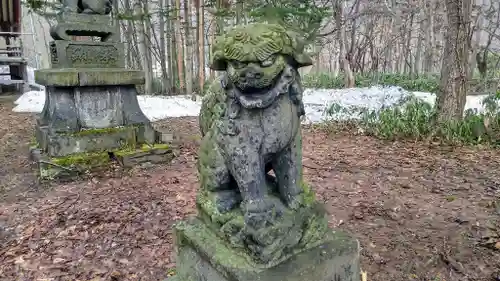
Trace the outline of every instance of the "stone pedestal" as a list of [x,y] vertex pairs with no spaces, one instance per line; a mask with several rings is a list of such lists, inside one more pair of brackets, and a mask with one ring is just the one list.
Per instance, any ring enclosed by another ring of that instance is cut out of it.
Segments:
[[[121,69],[86,69],[64,68],[62,69],[48,69],[35,72],[35,79],[37,83],[46,86],[46,101],[38,123],[39,126],[47,127],[54,132],[77,132],[82,129],[95,128],[106,128],[122,126],[139,125],[150,127],[150,121],[144,114],[139,106],[137,98],[137,91],[135,85],[144,83],[144,74],[140,71]],[[151,143],[156,140],[151,135],[144,138]]]
[[[42,178],[49,178],[78,173],[108,164],[112,160],[116,160],[126,167],[146,162],[158,163],[171,161],[173,154],[170,145],[159,141],[167,138],[154,130],[149,120],[142,111],[138,103],[136,85],[144,84],[145,80],[143,71],[124,69],[123,44],[119,42],[119,34],[108,15],[86,14],[64,12],[57,15],[58,23],[51,28],[51,34],[55,41],[50,42],[52,68],[35,71],[35,82],[46,87],[46,99],[44,108],[37,121],[36,128],[36,138],[31,149],[31,158],[36,161],[39,173]],[[72,41],[72,36],[100,37],[102,41]]]
[[359,245],[357,240],[344,233],[336,231],[329,231],[323,239],[310,247],[292,255],[287,259],[272,265],[257,265],[245,252],[231,248],[200,220],[196,218],[191,219],[180,223],[175,226],[175,235],[177,248],[176,275],[167,281],[196,281],[200,280],[215,281],[348,281],[361,281],[359,258]]

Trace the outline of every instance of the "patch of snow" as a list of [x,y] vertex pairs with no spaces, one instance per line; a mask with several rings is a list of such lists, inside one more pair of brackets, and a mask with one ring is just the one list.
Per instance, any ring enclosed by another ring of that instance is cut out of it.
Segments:
[[[45,92],[43,91],[29,91],[21,95],[15,102],[14,100],[14,104],[18,105],[37,104],[41,104],[42,108],[45,101]],[[37,112],[36,110],[34,111],[25,111],[28,112]],[[33,108],[39,108],[34,106]]]
[[485,110],[485,108],[483,104],[483,100],[489,95],[475,95],[473,96],[467,96],[466,104],[465,106],[465,110],[471,109],[475,109],[479,112],[477,113],[483,113]]
[[357,118],[353,113],[343,112],[338,112],[330,116],[326,116],[326,112],[334,103],[344,108],[365,108],[370,111],[380,109],[384,106],[390,106],[397,103],[401,99],[409,95],[408,92],[399,87],[387,87],[373,86],[375,87],[359,88],[337,89],[307,89],[304,91],[303,98],[306,114],[304,120],[305,123],[317,123],[328,119],[343,120]]
[[198,116],[201,106],[201,102],[192,101],[190,96],[149,96],[146,95],[142,96],[138,96],[139,105],[146,116],[152,121],[160,120],[169,117],[196,116]]
[[[464,111],[468,110],[469,109],[477,110],[478,113],[482,113],[486,110],[483,104],[483,100],[489,95],[469,95],[471,96],[467,96]],[[409,92],[412,94],[416,97],[428,103],[432,106],[436,105],[435,104],[436,99],[436,95],[432,93],[420,92]]]
[[[303,99],[305,107],[306,115],[304,119],[304,123],[318,123],[329,119],[342,120],[350,119],[359,117],[359,113],[339,112],[329,117],[325,113],[334,103],[344,108],[364,108],[370,111],[392,106],[400,102],[402,99],[413,95],[418,98],[433,105],[436,98],[434,94],[422,92],[410,92],[398,87],[389,86],[391,87],[373,86],[375,87],[342,89],[306,89],[303,95]],[[150,120],[155,121],[169,117],[192,116],[198,116],[201,105],[201,101],[192,101],[190,96],[149,96],[138,96],[139,105],[145,114]],[[12,111],[19,112],[33,112],[38,113],[42,111],[45,100],[45,95],[44,91],[31,91],[24,94],[15,102],[16,106]],[[479,113],[485,111],[482,102],[486,95],[479,96],[468,96],[465,109],[477,109]]]
[[[192,101],[190,96],[151,96],[145,95],[143,96],[138,96],[139,105],[145,114],[150,120],[155,121],[169,117],[194,116],[198,116],[202,102],[196,102]],[[15,112],[25,112],[40,113],[43,109],[45,101],[45,91],[29,91],[22,95],[14,102],[17,106],[12,110]]]
[[412,92],[413,95],[418,98],[422,100],[427,103],[428,103],[432,106],[434,106],[436,98],[435,94],[431,93],[424,92],[420,92],[416,91],[417,92]]

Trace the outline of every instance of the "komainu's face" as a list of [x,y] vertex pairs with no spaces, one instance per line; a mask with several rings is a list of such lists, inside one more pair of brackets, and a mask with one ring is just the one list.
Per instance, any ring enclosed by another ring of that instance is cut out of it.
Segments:
[[228,62],[227,69],[228,76],[232,83],[244,93],[252,94],[253,93],[259,93],[266,89],[271,88],[279,77],[285,66],[286,62],[284,57],[279,54],[273,54],[261,61],[241,61],[233,60]]

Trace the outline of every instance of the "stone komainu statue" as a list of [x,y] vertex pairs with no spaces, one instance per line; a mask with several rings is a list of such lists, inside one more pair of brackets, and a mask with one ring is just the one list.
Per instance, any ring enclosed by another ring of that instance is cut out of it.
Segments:
[[[312,64],[312,60],[304,52],[304,42],[295,34],[278,25],[257,23],[233,28],[217,39],[212,51],[211,69],[226,72],[210,86],[203,100],[199,121],[203,138],[200,149],[198,165],[201,183],[197,204],[203,218],[234,246],[246,248],[250,254],[262,262],[277,260],[298,247],[305,247],[309,241],[317,240],[327,228],[322,211],[315,212],[312,194],[302,180],[302,149],[300,127],[300,118],[304,113],[302,98],[302,88],[298,68]],[[267,174],[272,170],[275,176]]]
[[77,13],[94,14],[109,14],[112,10],[112,0],[59,0],[63,5],[63,10],[65,11]]

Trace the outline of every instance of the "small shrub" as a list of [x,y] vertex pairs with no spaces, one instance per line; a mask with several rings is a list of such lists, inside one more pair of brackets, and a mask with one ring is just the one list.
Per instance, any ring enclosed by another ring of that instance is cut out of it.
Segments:
[[370,111],[364,108],[345,108],[337,104],[332,105],[326,114],[333,118],[336,114],[343,114],[348,113],[358,119],[357,124],[360,131],[366,134],[389,140],[406,139],[421,140],[431,138],[442,141],[449,144],[487,144],[496,145],[500,144],[500,92],[489,96],[483,100],[485,111],[480,113],[476,110],[467,110],[462,120],[458,122],[450,122],[442,125],[438,128],[433,127],[433,120],[436,112],[434,107],[427,103],[413,96],[403,99],[394,106]]
[[362,123],[364,127],[365,131],[378,137],[386,139],[395,139],[404,138],[421,139],[428,135],[431,130],[430,125],[433,114],[433,110],[430,104],[412,96],[411,98],[402,100],[396,107],[384,108],[377,112],[376,111],[366,112],[363,116]]
[[[425,75],[414,77],[402,74],[384,73],[374,73],[370,74],[355,74],[355,87],[368,87],[377,85],[388,86],[398,86],[409,91],[436,92],[439,85],[439,77],[436,75]],[[310,74],[303,75],[303,84],[305,88],[313,88],[336,89],[344,88],[344,76],[341,72],[337,77],[330,73],[314,73]]]
[[[406,74],[390,73],[369,73],[367,74],[355,74],[355,87],[369,87],[378,85],[385,86],[397,86],[409,91],[416,91],[423,92],[438,93],[440,79],[438,74],[430,74],[411,76]],[[322,72],[324,73],[312,73],[303,75],[303,84],[305,88],[344,89],[344,75],[341,73],[335,77],[332,73]],[[474,77],[469,82],[470,94],[491,94],[495,92],[499,83],[498,77],[489,77],[484,80]]]

